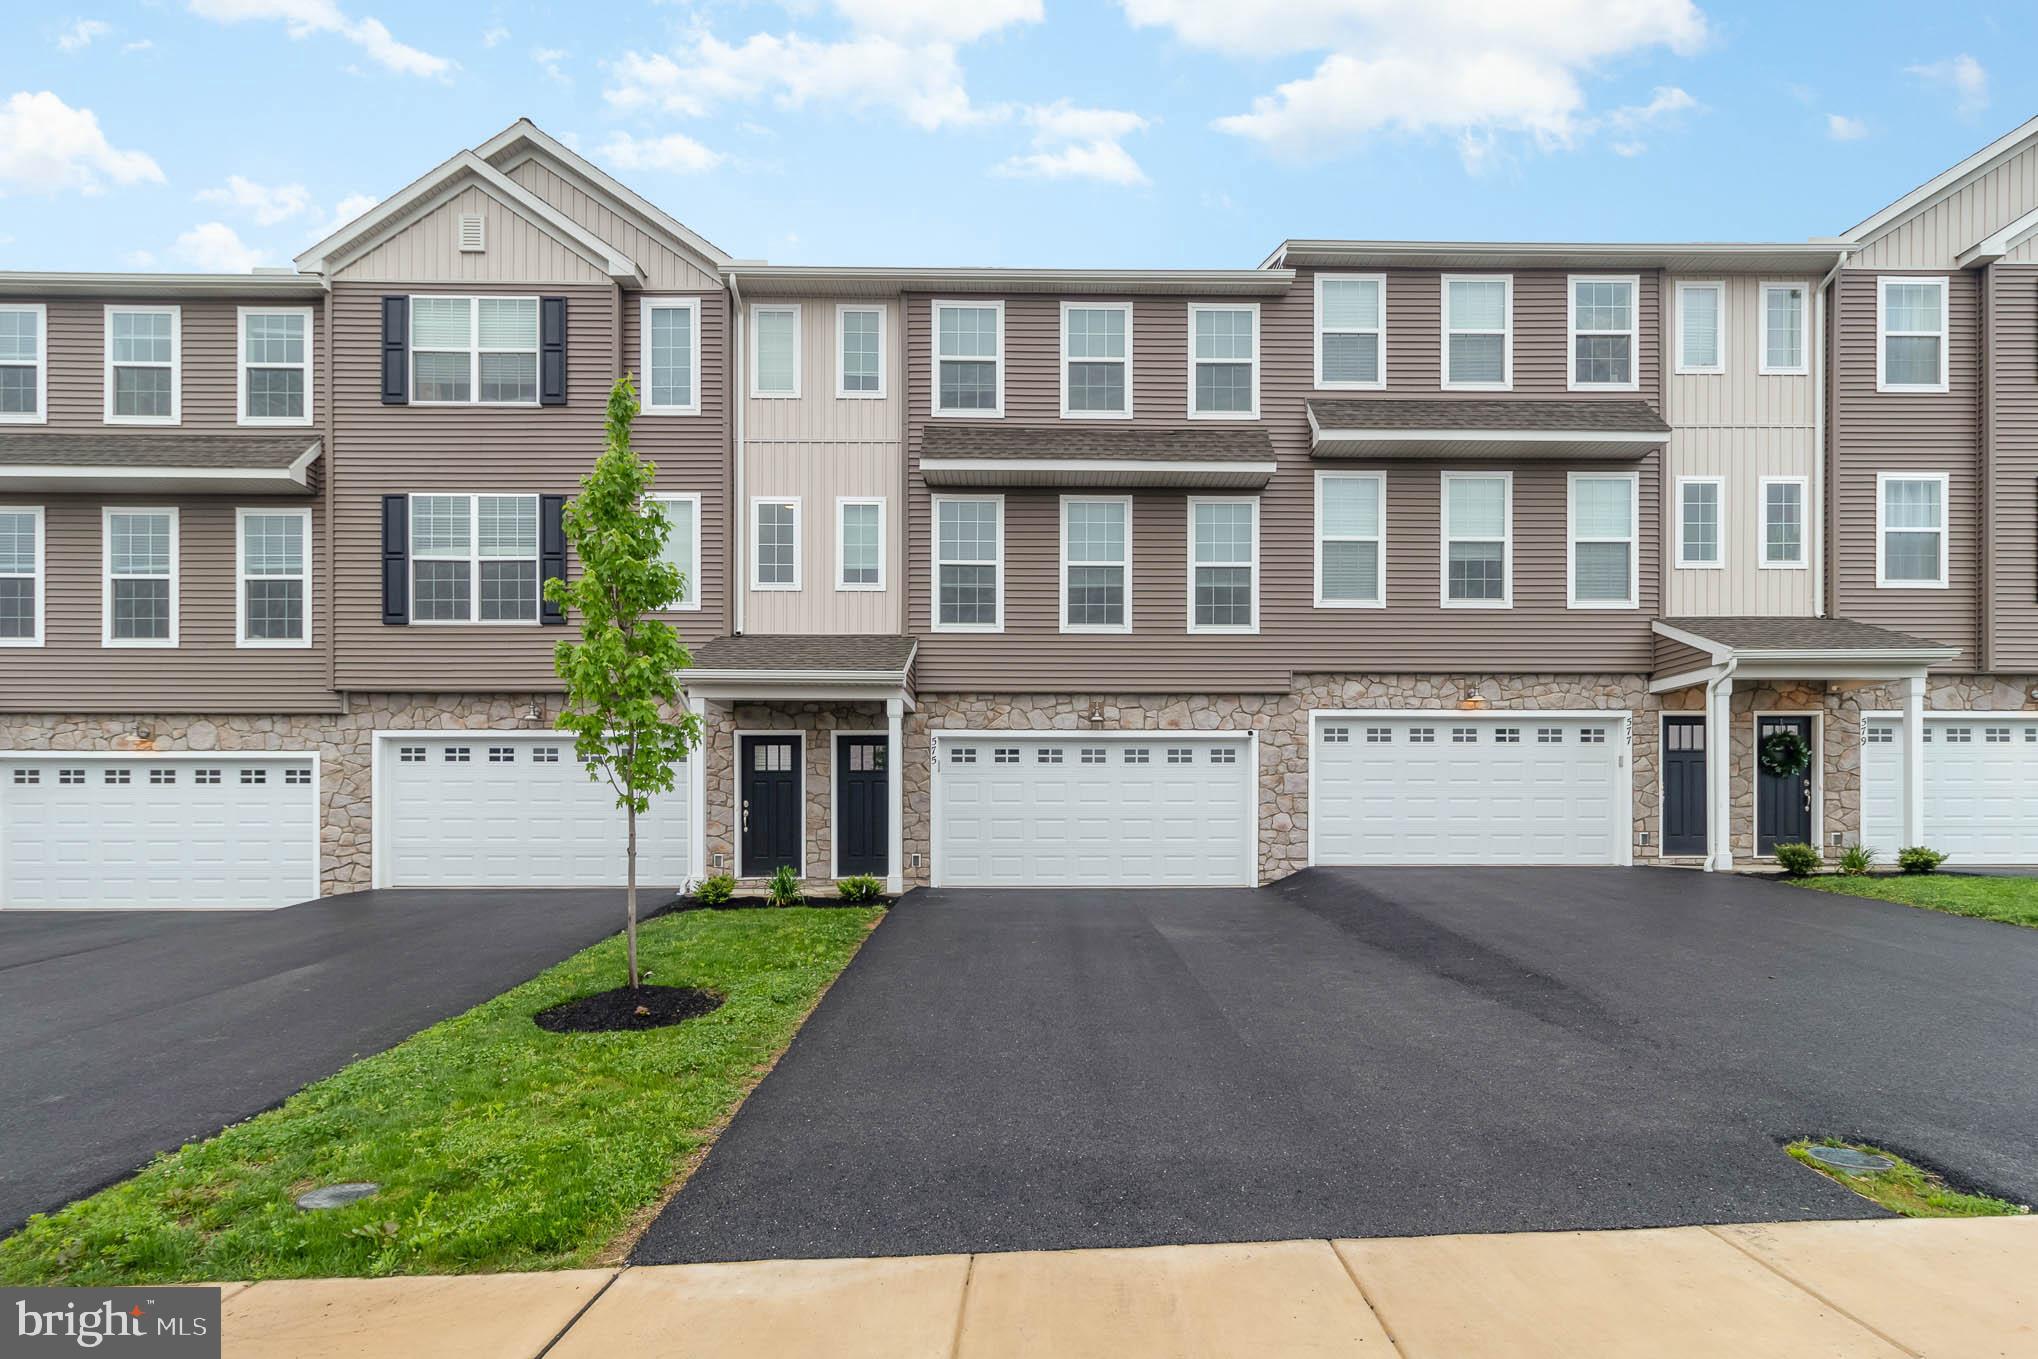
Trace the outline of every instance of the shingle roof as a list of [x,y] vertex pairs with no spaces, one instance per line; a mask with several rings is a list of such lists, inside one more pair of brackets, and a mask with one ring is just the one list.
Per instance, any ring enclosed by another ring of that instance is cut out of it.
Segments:
[[310,434],[283,435],[115,433],[64,434],[12,431],[0,432],[0,466],[113,468],[134,470],[152,468],[212,468],[242,470],[281,470],[290,468],[322,442]]
[[851,671],[887,675],[903,675],[911,664],[917,643],[913,637],[894,635],[811,635],[744,634],[717,638],[691,647],[695,669],[718,673]]
[[1913,651],[1946,648],[1944,643],[1845,618],[1781,617],[1733,617],[1669,618],[1659,620],[1662,626],[1697,636],[1740,652],[1786,651]]
[[924,430],[921,453],[923,458],[1034,459],[1126,459],[1193,462],[1273,462],[1276,455],[1268,433],[1259,427],[1186,429],[1069,427],[1038,428],[935,424]]
[[1489,399],[1482,397],[1447,399],[1396,398],[1368,399],[1321,399],[1308,402],[1315,423],[1323,430],[1525,431],[1670,434],[1670,426],[1647,401],[1620,399],[1565,400],[1551,399]]

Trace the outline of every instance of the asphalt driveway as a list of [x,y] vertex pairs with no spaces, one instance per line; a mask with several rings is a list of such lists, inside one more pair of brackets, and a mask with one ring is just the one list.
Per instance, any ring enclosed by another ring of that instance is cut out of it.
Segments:
[[620,928],[624,910],[620,891],[386,891],[351,894],[263,913],[0,912],[0,1233],[131,1173],[153,1156],[274,1105],[311,1081],[495,995]]
[[1664,870],[1406,870],[1313,870],[1260,892],[917,892],[893,911],[635,1254],[644,1263],[1854,1217],[1880,1211],[1788,1160],[1778,1144],[1805,1133],[1856,1134],[1942,1166],[1973,1186],[2038,1201],[2038,932],[1738,878]]

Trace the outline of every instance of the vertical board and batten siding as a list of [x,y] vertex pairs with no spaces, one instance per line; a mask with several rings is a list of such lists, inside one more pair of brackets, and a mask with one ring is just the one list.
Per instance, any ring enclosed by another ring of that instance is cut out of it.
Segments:
[[[478,283],[501,284],[609,284],[607,274],[553,232],[476,184],[469,184],[444,202],[344,264],[333,275],[335,281],[370,281],[410,284]],[[458,218],[479,213],[484,219],[484,250],[463,253],[457,246]]]
[[621,251],[645,272],[647,291],[721,292],[723,282],[707,263],[666,243],[666,239],[639,218],[610,205],[578,177],[561,167],[532,155],[507,172],[510,178],[571,220]]
[[[904,405],[903,347],[897,302],[886,299],[806,298],[770,298],[751,305],[800,305],[798,398],[753,398],[745,380],[745,499],[774,496],[800,497],[800,590],[748,590],[745,604],[745,631],[760,634],[890,634],[904,631],[901,579],[904,561],[899,494],[903,474],[900,438]],[[884,591],[835,589],[839,543],[836,511],[837,497],[884,498]],[[846,303],[884,310],[884,398],[838,398],[837,306]],[[745,325],[746,345],[755,331]],[[755,543],[747,526],[744,541]]]
[[[1515,607],[1488,611],[1440,608],[1439,473],[1460,465],[1447,460],[1395,464],[1387,470],[1387,609],[1319,609],[1314,606],[1314,474],[1324,467],[1365,467],[1364,462],[1311,460],[1304,403],[1313,393],[1313,278],[1304,271],[1285,295],[1261,298],[1261,421],[1276,449],[1279,471],[1260,497],[1260,631],[1252,635],[1187,633],[1187,497],[1197,492],[1141,492],[1135,497],[1131,634],[1061,634],[1058,629],[1059,492],[1042,488],[1006,492],[1006,628],[996,634],[932,632],[929,491],[917,468],[920,437],[931,420],[931,297],[908,297],[909,623],[921,640],[915,678],[921,690],[1269,691],[1287,689],[1291,673],[1307,671],[1645,671],[1654,659],[1650,620],[1660,611],[1660,454],[1615,466],[1493,462],[1476,465],[1514,472]],[[1638,607],[1631,610],[1567,609],[1567,472],[1633,469],[1639,475]],[[1134,300],[1134,426],[1214,426],[1187,418],[1187,298],[1144,296]],[[1005,425],[1059,425],[1059,297],[1006,298]],[[1388,289],[1388,391],[1380,397],[1439,395],[1439,280],[1435,271],[1391,271]],[[1516,273],[1515,396],[1593,398],[1566,390],[1566,274]],[[1638,394],[1654,401],[1660,379],[1660,278],[1641,274]]]
[[[1669,616],[1812,615],[1818,613],[1810,566],[1818,509],[1814,502],[1815,410],[1811,375],[1761,375],[1761,282],[1796,282],[1806,287],[1806,358],[1811,359],[1811,296],[1819,280],[1692,277],[1691,282],[1724,282],[1723,357],[1724,374],[1677,373],[1675,364],[1678,327],[1676,279],[1664,282],[1669,322],[1664,415],[1673,428],[1663,471],[1663,554],[1668,580],[1664,611]],[[1723,568],[1679,570],[1675,565],[1678,526],[1677,477],[1723,477]],[[1805,477],[1806,569],[1763,569],[1760,564],[1762,521],[1761,477]]]
[[1849,261],[1849,269],[1948,271],[1955,269],[1957,255],[2038,206],[2038,145],[2027,145],[1974,179],[1869,241]]
[[[1980,393],[1979,279],[1971,273],[1952,273],[1948,285],[1947,393],[1878,392],[1877,272],[1848,268],[1839,278],[1841,320],[1833,381],[1837,428],[1835,468],[1834,614],[1959,646],[1963,653],[1941,669],[1973,671],[1978,637],[1978,529]],[[1945,473],[1948,477],[1948,587],[1940,589],[1876,587],[1877,473]]]
[[[336,711],[339,703],[328,683],[333,631],[324,587],[332,556],[322,544],[322,516],[315,499],[139,494],[97,496],[0,496],[0,508],[41,505],[45,524],[45,641],[42,647],[0,649],[0,710],[15,712],[105,712],[306,713]],[[178,645],[174,647],[104,647],[103,635],[103,517],[104,506],[175,508],[178,512]],[[308,605],[312,642],[309,648],[241,648],[236,646],[236,509],[311,510],[312,589]]]
[[1991,663],[1997,671],[2038,671],[2038,268],[1999,266],[1994,272],[1992,374],[1995,452],[1990,549],[1993,553],[1994,630]]

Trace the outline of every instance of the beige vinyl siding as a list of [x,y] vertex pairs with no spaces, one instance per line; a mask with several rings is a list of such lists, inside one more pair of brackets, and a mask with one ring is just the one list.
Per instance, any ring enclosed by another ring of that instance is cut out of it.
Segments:
[[[1804,285],[1807,367],[1813,351],[1811,296],[1819,280],[1725,278],[1722,335],[1725,373],[1679,374],[1674,363],[1678,329],[1675,280],[1666,281],[1670,367],[1666,378],[1664,415],[1672,426],[1664,474],[1664,559],[1669,577],[1664,612],[1670,616],[1743,615],[1810,615],[1818,612],[1810,565],[1818,520],[1813,498],[1815,435],[1813,379],[1810,375],[1763,375],[1759,371],[1762,348],[1761,282],[1795,282]],[[1678,521],[1677,478],[1698,476],[1722,477],[1723,568],[1679,570],[1674,564]],[[1805,477],[1806,570],[1761,569],[1762,477]]]
[[[45,645],[0,650],[0,711],[286,713],[337,711],[338,701],[327,682],[333,635],[322,582],[332,562],[320,539],[322,515],[314,498],[208,497],[126,494],[115,496],[5,496],[0,504],[45,508]],[[236,509],[311,510],[313,591],[308,603],[313,645],[308,648],[240,648],[236,646]],[[178,509],[178,643],[177,647],[103,647],[103,507]]]
[[609,205],[576,176],[534,155],[508,172],[511,179],[596,236],[614,246],[645,272],[648,291],[720,291],[720,277],[693,255],[667,244],[667,238],[637,218]]
[[1997,267],[1992,305],[1995,466],[1990,542],[1993,556],[1994,637],[1990,662],[1996,670],[2038,671],[2038,268]]
[[1849,261],[1849,267],[1862,269],[1942,271],[1952,269],[1961,252],[2038,206],[2038,146],[2027,146],[1983,174],[1865,244]]
[[[553,232],[479,186],[471,184],[335,271],[334,280],[390,282],[425,285],[443,283],[608,284],[607,274]],[[457,246],[458,217],[478,213],[484,217],[484,251],[463,253]]]
[[[702,498],[700,532],[702,579],[695,584],[702,608],[672,613],[670,619],[688,642],[703,641],[727,632],[730,595],[728,552],[730,427],[727,293],[714,291],[696,295],[701,309],[697,382],[701,412],[696,415],[639,415],[632,429],[633,448],[658,467],[654,487],[661,492],[699,494]],[[640,295],[622,292],[622,371],[633,375],[641,400],[643,387]],[[613,379],[606,348],[585,358],[590,365],[599,365],[605,382]],[[580,375],[570,359],[571,402],[577,402]],[[577,488],[578,472],[567,490]]]

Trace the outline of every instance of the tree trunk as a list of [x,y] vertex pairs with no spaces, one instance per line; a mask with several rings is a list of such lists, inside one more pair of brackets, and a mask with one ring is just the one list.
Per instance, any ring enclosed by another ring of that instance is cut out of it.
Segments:
[[637,815],[633,802],[627,809],[628,833],[626,895],[626,935],[630,986],[635,990],[640,984],[638,961],[638,924],[636,878],[637,858]]

